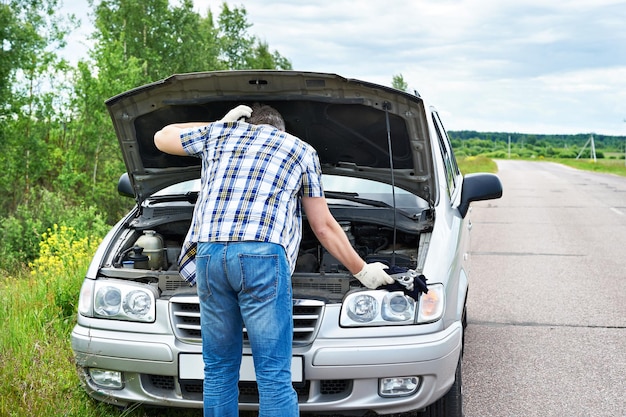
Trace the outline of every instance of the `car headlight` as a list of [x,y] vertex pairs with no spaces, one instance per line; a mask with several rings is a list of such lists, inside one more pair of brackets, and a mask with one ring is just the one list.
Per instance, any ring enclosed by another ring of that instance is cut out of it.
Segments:
[[355,292],[347,295],[343,302],[340,318],[340,325],[344,327],[359,327],[416,324],[429,323],[439,320],[443,315],[445,303],[445,296],[443,284],[429,284],[427,294],[421,294],[418,302],[400,291],[390,292],[383,290],[368,290]]
[[143,284],[111,279],[104,279],[100,280],[85,280],[82,287],[79,302],[79,313],[84,316],[110,319],[145,322],[154,322],[156,313],[156,298],[155,289]]
[[421,295],[419,301],[419,307],[417,321],[419,323],[427,323],[439,320],[443,315],[445,303],[445,296],[443,284],[433,284],[428,286],[428,293]]
[[390,292],[382,290],[375,290],[373,291],[361,291],[350,294],[345,298],[341,312],[340,319],[341,326],[349,327],[366,326],[396,325],[401,324],[412,324],[415,320],[415,311],[416,305],[413,299],[404,295],[402,291]]

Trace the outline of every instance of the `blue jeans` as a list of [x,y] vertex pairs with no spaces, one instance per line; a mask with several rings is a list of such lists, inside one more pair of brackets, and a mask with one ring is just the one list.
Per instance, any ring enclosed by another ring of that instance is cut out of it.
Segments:
[[295,417],[299,415],[297,396],[292,386],[291,371],[293,325],[290,271],[284,248],[278,244],[259,242],[200,243],[197,255],[197,287],[200,303],[204,368],[204,416],[233,417],[238,415],[238,384],[243,342],[242,329],[245,324],[252,352],[259,394],[259,417]]

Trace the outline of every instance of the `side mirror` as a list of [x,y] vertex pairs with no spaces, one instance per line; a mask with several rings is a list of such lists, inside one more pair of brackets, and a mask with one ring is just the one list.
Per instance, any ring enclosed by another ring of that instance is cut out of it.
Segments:
[[461,195],[461,202],[458,208],[462,218],[464,218],[469,210],[470,204],[473,201],[487,200],[500,198],[502,195],[502,185],[500,180],[495,174],[481,173],[477,173],[473,174],[469,174],[464,177]]
[[119,194],[125,197],[135,197],[134,191],[132,186],[130,180],[128,173],[123,173],[125,174],[122,174],[118,182],[118,188],[117,186],[118,192]]

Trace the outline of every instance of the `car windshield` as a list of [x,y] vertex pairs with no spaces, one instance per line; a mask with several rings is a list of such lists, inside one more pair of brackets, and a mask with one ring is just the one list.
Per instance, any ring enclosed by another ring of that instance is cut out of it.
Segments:
[[[360,206],[365,205],[374,205],[367,202],[379,202],[393,208],[393,198],[392,189],[389,184],[367,179],[351,177],[323,174],[322,179],[324,188],[329,204],[336,204]],[[175,184],[167,187],[153,194],[153,197],[157,197],[181,195],[186,195],[190,193],[196,193],[200,191],[200,180],[196,179]],[[427,202],[411,193],[403,189],[395,187],[396,208],[405,208],[428,207]]]

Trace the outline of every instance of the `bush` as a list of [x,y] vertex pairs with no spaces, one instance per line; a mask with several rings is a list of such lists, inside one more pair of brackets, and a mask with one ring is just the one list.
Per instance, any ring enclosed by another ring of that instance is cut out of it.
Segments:
[[77,298],[84,275],[95,252],[101,240],[101,236],[84,236],[75,229],[64,225],[60,226],[55,224],[42,235],[42,240],[39,245],[39,256],[30,265],[32,276],[45,282],[47,287],[52,293],[55,305],[59,307],[62,317],[70,317],[74,315],[77,309]]
[[574,150],[568,149],[559,149],[561,150],[557,151],[554,157],[559,158],[576,158],[577,154],[578,153]]
[[73,228],[79,237],[83,237],[91,235],[103,236],[109,228],[101,215],[97,212],[95,207],[72,206],[61,196],[42,189],[34,193],[19,206],[13,215],[0,220],[0,270],[13,270],[31,262],[39,255],[39,245],[42,240],[42,234],[55,225],[59,225]]
[[503,159],[508,158],[508,154],[507,151],[501,150],[497,150],[499,151],[495,151],[487,153],[482,156],[484,156],[488,158],[499,159]]
[[13,270],[35,258],[37,251],[37,245],[40,240],[40,231],[42,228],[41,222],[35,219],[29,218],[18,212],[16,215],[0,220],[0,269],[9,270]]

